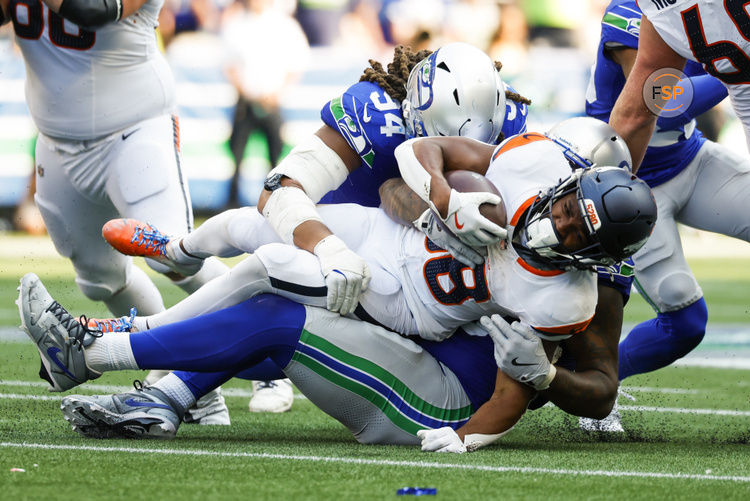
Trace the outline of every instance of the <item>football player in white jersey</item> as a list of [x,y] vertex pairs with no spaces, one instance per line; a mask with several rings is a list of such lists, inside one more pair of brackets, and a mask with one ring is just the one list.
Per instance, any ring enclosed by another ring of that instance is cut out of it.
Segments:
[[[647,185],[621,168],[608,167],[573,170],[559,147],[543,135],[526,134],[512,138],[498,147],[463,138],[429,138],[403,144],[397,153],[406,180],[422,190],[424,177],[434,180],[431,191],[423,194],[442,218],[455,217],[458,227],[475,227],[474,237],[485,238],[477,209],[483,200],[463,197],[450,189],[442,176],[442,168],[486,170],[491,179],[504,179],[508,186],[501,190],[507,212],[513,215],[508,228],[511,234],[510,246],[491,245],[486,265],[472,271],[411,228],[399,228],[379,210],[340,205],[321,208],[322,217],[348,245],[366,258],[375,278],[362,299],[362,308],[367,317],[403,334],[417,334],[426,339],[443,340],[459,326],[484,315],[505,314],[519,318],[527,333],[556,341],[582,331],[590,321],[596,302],[594,264],[612,264],[636,251],[646,239],[655,220],[655,206]],[[230,290],[228,301],[237,302],[256,292],[273,292],[311,304],[323,304],[326,293],[322,272],[311,273],[317,262],[312,255],[290,246],[271,244],[259,248],[253,256],[233,269],[242,277],[242,286]],[[490,424],[480,430],[496,439],[519,419],[536,389],[546,389],[556,373],[547,363],[547,372],[528,382],[531,386],[520,385],[499,371],[496,385],[507,389],[507,399],[476,414],[473,420]],[[450,426],[421,435],[426,450],[458,439]],[[79,378],[97,377],[78,361],[73,378],[64,370],[64,389]],[[252,235],[273,233],[258,226]],[[21,305],[29,305],[28,294],[22,291]],[[120,368],[119,362],[107,363],[108,370]],[[26,326],[31,325],[29,316],[22,306]],[[565,304],[554,299],[565,296]],[[213,310],[225,304],[214,303]]]
[[750,148],[750,69],[750,13],[746,10],[744,2],[717,0],[651,0],[638,2],[643,14],[640,32],[638,54],[625,86],[611,114],[610,124],[629,144],[636,166],[640,163],[653,132],[656,116],[651,113],[645,105],[642,96],[647,80],[655,71],[666,68],[682,69],[687,59],[701,63],[706,71],[721,81],[726,86],[735,111],[743,124]]
[[[165,308],[159,292],[147,275],[132,263],[132,259],[113,251],[100,237],[101,225],[112,217],[129,216],[152,220],[178,234],[191,230],[193,219],[187,184],[180,166],[179,124],[175,115],[174,81],[170,70],[157,45],[155,30],[163,0],[49,0],[45,3],[26,0],[9,0],[7,8],[26,66],[26,101],[39,134],[36,146],[36,201],[58,253],[72,260],[79,288],[89,299],[101,301],[116,315],[125,315],[134,305],[139,311],[155,313]],[[179,276],[150,259],[148,265],[171,278],[189,293],[227,269],[217,260],[206,261],[198,272],[189,277]],[[198,413],[189,414],[205,424],[230,422],[222,397],[218,394]]]

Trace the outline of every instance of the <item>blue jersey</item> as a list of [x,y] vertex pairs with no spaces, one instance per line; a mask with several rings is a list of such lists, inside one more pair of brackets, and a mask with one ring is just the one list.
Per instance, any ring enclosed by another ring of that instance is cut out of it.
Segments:
[[[613,107],[626,81],[622,68],[607,56],[607,48],[623,47],[637,49],[641,18],[641,13],[635,0],[614,0],[608,6],[602,21],[602,33],[597,52],[597,58],[586,95],[586,114],[607,122]],[[657,127],[638,172],[638,176],[652,187],[658,186],[679,174],[697,154],[705,139],[692,121],[682,126],[669,130],[663,130]],[[689,76],[704,74],[703,67],[689,60],[683,72]]]
[[[376,207],[380,205],[379,188],[382,183],[391,178],[400,177],[398,166],[394,155],[395,148],[406,140],[400,103],[393,100],[379,85],[369,82],[358,82],[347,89],[343,95],[328,102],[321,111],[321,117],[324,123],[341,134],[353,150],[357,152],[361,159],[361,165],[351,173],[340,187],[328,193],[321,199],[319,203],[355,203],[365,206]],[[527,106],[507,100],[506,117],[501,131],[506,137],[524,132],[526,128]]]

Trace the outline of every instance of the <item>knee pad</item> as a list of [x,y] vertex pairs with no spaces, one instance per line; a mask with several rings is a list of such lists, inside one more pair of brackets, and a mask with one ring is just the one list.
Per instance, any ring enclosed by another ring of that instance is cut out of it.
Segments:
[[702,296],[699,300],[688,306],[678,310],[658,314],[658,318],[663,324],[668,327],[670,338],[672,338],[678,351],[678,356],[681,357],[693,350],[702,340],[705,334],[708,316],[705,300]]
[[125,286],[125,282],[119,285],[110,284],[102,282],[95,283],[79,277],[77,276],[75,280],[79,288],[86,297],[94,301],[105,301],[109,299],[117,292]]
[[694,304],[698,299],[702,297],[702,291],[697,282],[691,273],[683,271],[676,271],[662,277],[657,285],[656,289],[657,297],[653,298],[655,301],[659,311],[663,312],[676,311]]

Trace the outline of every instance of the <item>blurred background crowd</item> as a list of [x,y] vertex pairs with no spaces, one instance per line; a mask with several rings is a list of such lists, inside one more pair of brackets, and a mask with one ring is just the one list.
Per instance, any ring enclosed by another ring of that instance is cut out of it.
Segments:
[[[189,179],[194,208],[199,213],[213,213],[228,207],[255,204],[267,171],[300,139],[320,127],[320,108],[359,79],[370,58],[388,64],[395,44],[434,49],[447,42],[464,41],[481,48],[504,65],[500,76],[532,101],[528,118],[529,130],[542,130],[562,119],[583,114],[588,78],[598,42],[602,14],[608,2],[603,0],[167,0],[160,17],[159,36],[176,79],[184,167]],[[36,132],[26,109],[23,89],[24,64],[13,42],[12,25],[0,29],[0,231],[14,227],[28,232],[44,232],[29,197],[33,168],[33,148]],[[699,126],[707,136],[744,151],[744,136],[729,106],[722,106],[703,117]]]

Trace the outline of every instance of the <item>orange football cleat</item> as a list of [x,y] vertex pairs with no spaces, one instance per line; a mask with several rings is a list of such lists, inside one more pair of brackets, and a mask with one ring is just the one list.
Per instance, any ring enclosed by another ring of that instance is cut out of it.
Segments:
[[134,219],[115,219],[107,222],[102,229],[102,236],[111,246],[121,253],[126,255],[162,259],[166,258],[166,245],[170,239],[148,224]]
[[87,319],[86,325],[90,330],[99,331],[103,333],[118,332],[131,332],[133,325],[133,320],[137,314],[137,310],[134,306],[130,311],[130,316],[125,316],[117,318],[101,319]]

